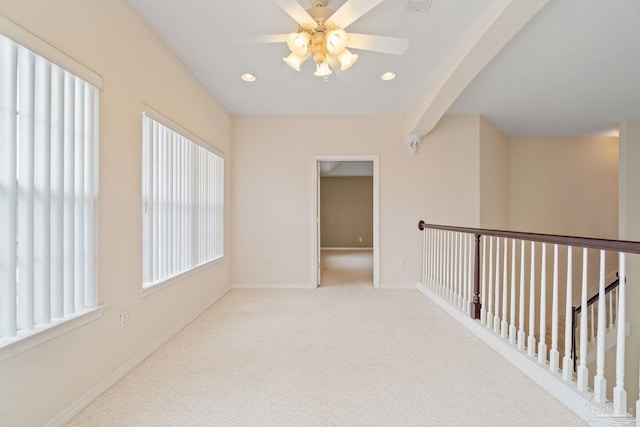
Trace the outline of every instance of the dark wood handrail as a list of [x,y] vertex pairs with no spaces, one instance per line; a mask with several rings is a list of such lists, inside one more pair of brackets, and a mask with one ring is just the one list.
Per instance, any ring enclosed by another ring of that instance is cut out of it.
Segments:
[[422,231],[426,228],[441,230],[461,232],[475,235],[501,237],[530,241],[564,245],[578,247],[601,250],[608,250],[636,254],[640,254],[640,242],[619,240],[602,239],[545,234],[518,232],[499,230],[472,228],[440,225],[428,224],[421,220],[418,224],[418,228]]
[[420,219],[418,226],[419,230],[423,231],[427,228],[439,230],[459,232],[474,235],[475,244],[474,252],[475,264],[473,278],[472,313],[471,314],[472,318],[479,319],[481,310],[480,293],[480,270],[479,266],[480,252],[480,241],[482,236],[488,236],[508,238],[529,241],[564,245],[569,246],[600,250],[607,250],[635,254],[640,254],[640,242],[591,238],[544,234],[517,232],[502,230],[498,230],[474,228],[429,224]]

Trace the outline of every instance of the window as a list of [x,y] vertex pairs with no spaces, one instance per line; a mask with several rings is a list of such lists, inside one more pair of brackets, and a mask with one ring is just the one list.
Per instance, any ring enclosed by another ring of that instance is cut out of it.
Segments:
[[3,35],[0,35],[0,348],[68,319],[76,318],[97,305],[96,256],[96,214],[97,194],[98,88]]
[[146,106],[143,113],[143,252],[143,288],[151,287],[203,264],[223,256],[224,160],[205,143]]

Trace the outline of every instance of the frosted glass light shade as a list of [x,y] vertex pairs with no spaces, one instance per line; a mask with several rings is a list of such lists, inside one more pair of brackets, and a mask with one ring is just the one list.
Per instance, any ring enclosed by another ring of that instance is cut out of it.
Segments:
[[332,72],[327,61],[323,61],[325,62],[319,63],[317,65],[317,69],[315,73],[314,72],[314,76],[325,77],[329,76]]
[[286,64],[292,68],[297,71],[300,71],[300,67],[304,62],[307,58],[307,56],[301,56],[294,53],[291,53],[288,57],[284,58],[283,59],[283,60]]
[[341,66],[341,70],[345,70],[349,68],[356,62],[358,58],[358,54],[353,54],[347,49],[345,49],[337,55],[337,57],[340,62]]
[[307,55],[308,51],[308,47],[311,39],[311,37],[308,33],[303,31],[299,33],[290,33],[287,38],[287,45],[291,52],[299,56],[303,56]]
[[326,38],[326,47],[328,52],[332,54],[338,54],[345,49],[347,40],[347,33],[343,30],[334,30],[328,32]]

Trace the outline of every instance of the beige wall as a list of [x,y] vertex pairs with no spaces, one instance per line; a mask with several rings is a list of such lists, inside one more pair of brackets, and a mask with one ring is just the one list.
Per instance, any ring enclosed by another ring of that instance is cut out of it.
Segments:
[[618,143],[617,138],[585,138],[581,139],[511,139],[510,166],[510,225],[514,230],[556,234],[561,234],[600,238],[617,238],[618,234]]
[[[138,296],[141,280],[141,106],[146,103],[227,154],[227,179],[231,162],[230,119],[226,112],[136,16],[123,0],[3,0],[0,4],[0,13],[103,76],[103,89],[100,95],[99,204],[98,262],[99,268],[99,303],[106,306],[104,317],[0,363],[0,424],[9,426],[42,425],[76,402],[173,329],[230,289],[230,260],[228,255],[221,261],[200,270],[168,288],[144,298]],[[124,309],[130,310],[129,327],[119,328],[119,312]],[[230,188],[226,187],[227,218],[230,218]],[[228,220],[225,228],[227,237],[231,234]],[[224,249],[229,255],[230,247],[228,238]]]
[[[619,180],[619,227],[620,239],[640,241],[640,177],[640,169],[637,165],[640,161],[640,121],[624,121],[620,125]],[[626,359],[625,370],[627,377],[625,388],[627,393],[629,406],[636,416],[640,416],[640,401],[637,403],[638,407],[634,407],[638,398],[638,389],[640,354],[640,310],[637,309],[640,305],[640,255],[629,255],[627,259],[627,320],[631,325],[631,334],[626,343]],[[614,378],[614,374],[610,374],[608,378]]]
[[339,248],[354,248],[358,247],[367,248],[373,247],[373,177],[322,177],[321,182],[321,241],[321,247],[326,248],[332,247]]
[[[312,237],[315,227],[312,196],[315,179],[315,155],[379,155],[380,203],[380,286],[415,284],[419,280],[421,269],[421,236],[417,229],[418,220],[423,219],[429,222],[473,226],[479,226],[478,175],[478,116],[446,116],[425,140],[416,157],[409,153],[402,130],[403,118],[394,116],[323,117],[233,117],[232,122],[234,152],[232,172],[233,212],[233,252],[242,256],[233,257],[233,284],[254,286],[276,284],[311,286],[314,282],[312,265],[313,257]],[[407,265],[401,267],[403,257]]]
[[509,156],[510,148],[509,140],[494,126],[484,118],[480,118],[479,126],[480,150],[479,162],[480,172],[480,189],[479,193],[480,213],[480,224],[482,228],[495,229],[509,229],[509,206],[510,160]]

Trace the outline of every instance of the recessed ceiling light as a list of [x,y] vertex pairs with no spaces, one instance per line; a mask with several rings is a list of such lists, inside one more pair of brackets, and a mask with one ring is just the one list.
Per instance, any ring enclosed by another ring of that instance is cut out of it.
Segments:
[[393,72],[389,71],[384,73],[380,76],[381,79],[386,81],[393,80],[396,76],[397,75]]
[[248,73],[246,73],[241,75],[242,80],[246,81],[247,82],[253,82],[256,80],[256,76],[252,74]]

